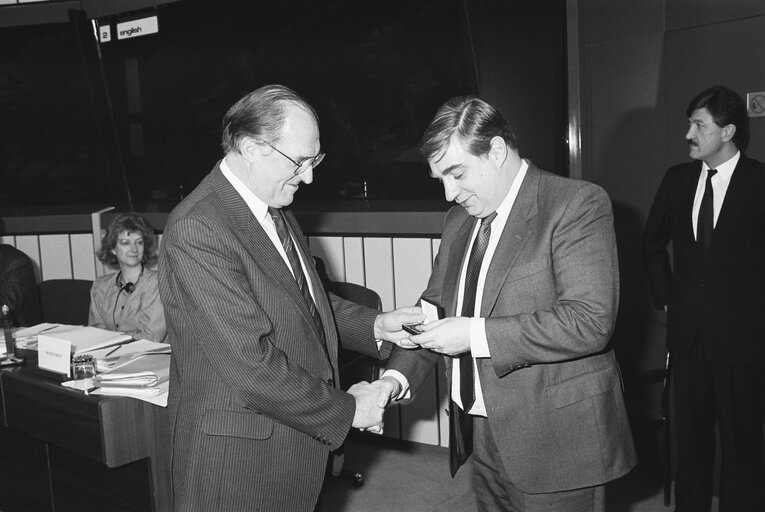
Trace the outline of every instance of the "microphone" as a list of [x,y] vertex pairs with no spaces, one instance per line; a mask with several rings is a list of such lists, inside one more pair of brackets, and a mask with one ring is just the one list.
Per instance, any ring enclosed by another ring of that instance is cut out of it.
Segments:
[[132,293],[135,289],[136,285],[132,282],[122,283],[122,272],[119,272],[115,281],[116,285],[119,289],[121,293],[123,291],[128,294]]

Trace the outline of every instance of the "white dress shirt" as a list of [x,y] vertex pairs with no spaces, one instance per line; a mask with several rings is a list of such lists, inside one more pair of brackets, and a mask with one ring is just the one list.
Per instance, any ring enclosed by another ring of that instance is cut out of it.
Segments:
[[[733,157],[716,168],[717,172],[711,179],[713,191],[713,227],[716,226],[717,222],[732,175],[740,158],[740,150]],[[695,239],[697,237],[697,226],[700,207],[706,186],[706,180],[710,167],[704,161],[699,178],[694,199],[692,213],[692,222]]]
[[[220,167],[223,175],[231,184],[243,199],[268,236],[274,246],[281,256],[290,272],[294,278],[294,273],[278,235],[276,229],[273,219],[268,211],[268,205],[255,195],[231,170],[224,159],[220,161]],[[301,266],[310,290],[311,296],[315,299],[314,287],[304,261],[301,253],[297,248],[297,244],[293,236],[293,244],[300,260]]]
[[[470,333],[471,353],[474,358],[487,358],[491,357],[485,330],[485,319],[480,317],[483,290],[487,272],[503,230],[528,168],[528,164],[524,159],[507,194],[496,211],[497,215],[491,225],[491,236],[482,263],[477,284],[474,314],[470,320]],[[486,416],[486,412],[479,377],[476,369],[474,375],[475,403],[468,413],[476,415]],[[396,399],[410,398],[409,383],[405,376],[395,369],[388,369],[383,373],[383,377],[389,376],[395,378],[401,385],[401,390]],[[459,364],[452,364],[452,382],[451,397],[462,409],[459,386]],[[457,311],[461,311],[463,298],[465,274],[469,257],[466,257],[461,272],[458,289]],[[476,222],[468,248],[471,247],[480,226],[480,222]]]
[[[491,224],[491,233],[488,245],[482,261],[477,284],[475,306],[474,313],[470,320],[470,335],[471,353],[473,358],[491,358],[485,328],[485,319],[480,317],[483,291],[487,272],[515,200],[528,168],[528,164],[524,159],[520,168],[513,181],[507,194],[496,210],[497,216]],[[474,415],[487,416],[478,372],[473,361],[474,367],[474,378],[475,400],[474,404],[468,412]],[[452,382],[451,399],[462,408],[462,404],[460,396],[460,364],[452,364]],[[469,258],[466,257],[461,271],[458,289],[457,307],[456,311],[462,311],[462,306],[466,271]],[[469,246],[471,248],[480,226],[480,222],[476,222]]]

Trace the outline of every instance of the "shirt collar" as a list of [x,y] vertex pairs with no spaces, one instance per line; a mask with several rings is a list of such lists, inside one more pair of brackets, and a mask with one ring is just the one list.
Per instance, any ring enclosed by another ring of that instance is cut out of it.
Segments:
[[265,220],[269,218],[268,208],[267,204],[257,197],[233,172],[227,164],[224,157],[220,162],[219,166],[224,177],[228,180],[250,209],[257,220],[262,223]]
[[522,163],[505,197],[500,204],[496,211],[498,218],[502,219],[504,225],[504,220],[507,219],[518,194],[519,190],[529,166],[527,160],[522,160]]
[[[730,179],[734,171],[739,160],[741,155],[740,151],[737,151],[735,155],[731,158],[725,162],[716,167],[717,173],[720,177],[726,179]],[[702,171],[708,171],[710,168],[706,162],[703,162]]]

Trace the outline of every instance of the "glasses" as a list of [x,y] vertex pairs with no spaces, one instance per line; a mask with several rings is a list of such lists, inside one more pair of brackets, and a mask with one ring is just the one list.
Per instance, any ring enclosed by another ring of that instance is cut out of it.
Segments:
[[315,156],[306,158],[299,162],[297,162],[287,155],[269,143],[264,143],[294,164],[296,167],[294,171],[294,175],[299,175],[311,168],[317,167],[321,162],[325,156],[325,152],[320,152]]

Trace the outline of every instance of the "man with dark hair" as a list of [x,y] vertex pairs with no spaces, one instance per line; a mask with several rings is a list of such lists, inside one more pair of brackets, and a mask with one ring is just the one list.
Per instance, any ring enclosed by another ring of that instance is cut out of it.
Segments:
[[303,235],[292,213],[286,210],[301,183],[311,184],[314,170],[322,159],[317,115],[307,102],[285,86],[269,85],[248,94],[231,107],[223,119],[223,158],[202,182],[172,213],[165,227],[160,265],[160,292],[173,351],[168,409],[170,415],[174,506],[177,511],[312,511],[318,498],[330,451],[340,447],[351,427],[380,429],[383,409],[392,391],[387,383],[353,385],[346,394],[338,386],[338,338],[345,347],[382,359],[392,350],[390,342],[406,337],[401,323],[423,320],[417,308],[383,314],[327,294],[321,283]]
[[23,252],[10,245],[0,243],[0,308],[3,304],[8,306],[14,319],[14,324],[18,326],[32,326],[42,322],[39,296],[32,260]]
[[438,255],[423,299],[443,307],[446,317],[421,326],[422,334],[411,336],[411,346],[429,350],[406,351],[395,347],[383,379],[392,383],[396,399],[415,392],[441,356],[445,355],[450,394],[450,439],[452,475],[472,453],[478,511],[588,512],[605,510],[605,483],[626,474],[636,461],[623,399],[620,373],[609,341],[616,317],[619,287],[617,258],[611,206],[607,193],[595,185],[546,173],[520,157],[512,130],[500,112],[478,97],[457,97],[443,105],[424,134],[422,150],[430,165],[431,176],[442,181],[447,200],[459,203],[447,213]]
[[[765,324],[762,320],[765,292],[765,165],[744,155],[749,139],[747,111],[744,101],[735,91],[717,85],[698,94],[686,108],[690,126],[686,136],[693,162],[678,165],[667,170],[651,207],[643,238],[643,258],[656,307],[667,310],[667,336],[676,401],[677,457],[676,510],[684,512],[711,510],[715,448],[715,423],[719,424],[721,457],[719,511],[724,512],[760,510],[765,502],[763,462],[763,412],[765,405]],[[666,246],[672,242],[672,263]]]

